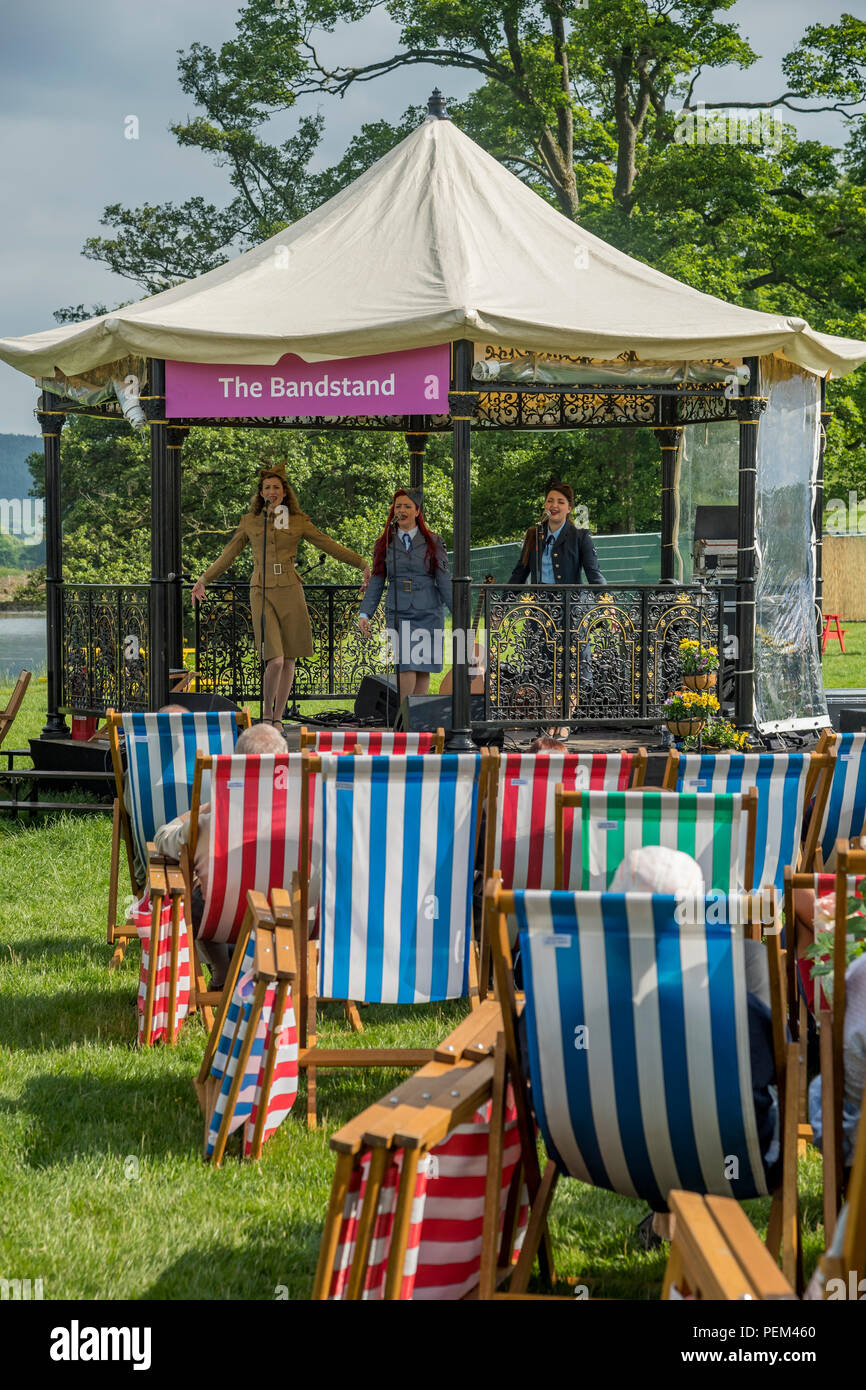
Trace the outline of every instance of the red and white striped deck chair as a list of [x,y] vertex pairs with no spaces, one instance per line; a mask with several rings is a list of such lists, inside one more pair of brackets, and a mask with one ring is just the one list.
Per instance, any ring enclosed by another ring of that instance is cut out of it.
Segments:
[[440,727],[435,731],[406,731],[355,729],[342,730],[312,729],[302,727],[300,733],[300,749],[310,748],[319,753],[404,754],[442,753],[444,749],[444,729]]
[[[192,998],[191,961],[190,942],[183,910],[183,882],[177,871],[166,873],[163,861],[152,858],[149,867],[149,881],[144,896],[133,906],[129,923],[137,928],[141,944],[140,974],[137,1004],[138,1012],[138,1041],[141,1046],[148,1046],[160,1041],[175,1045],[182,1024],[189,1012]],[[151,950],[155,938],[156,953]]]
[[261,893],[248,893],[245,944],[240,946],[206,1056],[212,1080],[199,1084],[201,1093],[213,1104],[206,1104],[205,1156],[216,1166],[221,1165],[229,1135],[243,1125],[243,1157],[260,1158],[263,1143],[272,1135],[292,1108],[298,1089],[298,1038],[291,988],[296,976],[294,940],[289,895],[282,890],[272,891],[273,911]]
[[[313,1295],[316,1300],[457,1300],[476,1290],[482,1277],[485,1208],[492,1134],[504,1134],[499,1189],[497,1236],[511,1252],[520,1244],[527,1208],[520,1180],[520,1142],[513,1096],[507,1095],[504,1114],[492,1115],[495,1066],[491,1054],[502,1018],[497,1004],[490,1000],[439,1045],[435,1060],[331,1136],[338,1158]],[[484,1274],[495,1281],[495,1269]]]

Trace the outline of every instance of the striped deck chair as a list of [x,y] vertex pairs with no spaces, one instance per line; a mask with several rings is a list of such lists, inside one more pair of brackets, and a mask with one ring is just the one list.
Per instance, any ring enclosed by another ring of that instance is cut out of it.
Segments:
[[[662,1298],[727,1301],[796,1299],[796,1291],[786,1279],[780,1284],[778,1269],[768,1260],[766,1249],[736,1203],[726,1198],[703,1198],[691,1193],[672,1191],[669,1203],[677,1218],[662,1293]],[[860,1124],[846,1205],[835,1224],[824,1229],[833,1235],[804,1296],[806,1301],[862,1300],[866,1277],[866,1126]],[[866,1093],[860,1111],[866,1109]]]
[[404,755],[432,753],[441,754],[444,750],[444,729],[440,727],[435,732],[356,729],[342,730],[314,729],[310,730],[302,726],[300,733],[300,749],[309,748],[322,753],[354,753],[374,755],[395,753]]
[[[517,916],[526,998],[525,1015],[532,1102],[550,1160],[534,1200],[528,1234],[510,1288],[516,1294],[525,1290],[559,1174],[662,1206],[673,1187],[742,1199],[767,1193],[753,1101],[742,928],[733,923],[753,920],[766,908],[757,895],[729,895],[721,905],[717,893],[690,905],[697,910],[682,913],[674,895],[542,892],[505,893],[492,882],[488,899],[497,983],[510,1068],[524,1085],[506,915]],[[768,1245],[775,1257],[782,1246],[783,1271],[791,1281],[797,1274],[799,1242],[796,1179],[797,1044],[785,1045],[782,999],[783,966],[778,932],[766,935],[773,1013],[774,1052],[779,1095],[783,1175],[772,1201]]]
[[151,853],[148,869],[148,883],[144,896],[134,907],[130,915],[130,923],[138,928],[141,942],[141,958],[137,1006],[139,1015],[138,1042],[143,1047],[161,1041],[174,1045],[193,998],[190,941],[183,910],[184,883],[177,869],[167,868],[164,860]]
[[[133,923],[117,921],[117,904],[120,869],[121,840],[125,845],[133,896],[140,900],[146,884],[136,876],[134,845],[142,865],[148,864],[148,846],[160,826],[190,809],[196,751],[214,754],[232,751],[241,730],[251,724],[249,712],[121,713],[109,709],[106,720],[117,792],[114,805],[107,934],[108,944],[116,947],[112,963],[113,968],[122,962],[126,941],[139,935]],[[123,730],[127,772],[124,772],[119,733]]]
[[816,751],[823,752],[834,746],[836,757],[832,781],[819,833],[820,850],[823,867],[831,871],[835,868],[836,843],[840,839],[847,841],[862,834],[866,823],[866,732],[853,732],[836,735],[831,731],[823,731]]
[[510,1251],[518,1242],[526,1210],[519,1209],[519,1141],[513,1097],[506,1095],[503,1115],[495,1111],[492,1093],[499,1058],[492,1060],[502,1015],[495,1001],[487,1001],[441,1043],[432,1062],[331,1136],[337,1162],[313,1295],[313,1299],[399,1299],[421,1301],[462,1299],[480,1284],[485,1248],[485,1197],[492,1136],[504,1135],[496,1226]]
[[643,790],[620,792],[567,791],[557,787],[555,799],[555,880],[558,887],[587,891],[606,891],[619,865],[632,850],[649,845],[659,845],[687,853],[699,863],[707,891],[731,892],[750,880],[753,860],[757,795],[753,789],[742,794]]
[[[320,997],[370,1003],[417,1004],[471,996],[472,1007],[478,1006],[477,963],[472,943],[472,887],[481,808],[486,790],[487,750],[480,753],[434,755],[338,756],[304,754],[311,772],[321,772],[322,858],[318,987]],[[319,1048],[314,1041],[315,998],[304,1013],[311,1026],[301,1029],[301,1065],[307,1069],[308,1123],[315,1125],[315,1076],[318,1066],[419,1066],[430,1059],[430,1049]]]
[[[775,753],[686,753],[670,750],[664,780],[665,787],[679,791],[738,792],[754,786],[758,793],[758,806],[753,880],[742,885],[753,890],[772,883],[781,895],[783,888],[785,865],[791,865],[795,870],[808,871],[813,867],[824,810],[833,775],[834,752],[816,753],[791,752]],[[814,795],[815,801],[805,841],[801,846],[801,835],[805,809]]]
[[275,889],[273,911],[262,893],[248,893],[244,944],[239,946],[207,1055],[210,1077],[205,1083],[199,1078],[202,1093],[208,1098],[204,1156],[220,1167],[230,1133],[244,1126],[243,1157],[260,1158],[262,1147],[291,1109],[298,1089],[298,1037],[290,987],[296,978],[295,947],[289,894]]

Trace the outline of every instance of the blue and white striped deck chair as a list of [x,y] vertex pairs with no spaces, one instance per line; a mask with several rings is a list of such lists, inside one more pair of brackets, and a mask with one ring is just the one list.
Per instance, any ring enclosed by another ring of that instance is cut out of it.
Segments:
[[[480,811],[486,786],[487,750],[480,753],[369,756],[357,755],[321,755],[322,863],[318,981],[320,996],[361,1002],[406,1005],[470,997],[477,1008],[477,966],[472,938],[472,890]],[[432,1058],[432,1050],[375,1049],[369,1065],[421,1065]],[[315,1046],[300,1055],[302,1067],[345,1065],[345,1050],[332,1056]],[[365,1066],[362,1048],[357,1063]]]
[[836,758],[831,785],[820,829],[819,837],[823,867],[829,870],[835,869],[837,840],[841,838],[847,841],[861,834],[866,824],[866,732],[849,732],[836,736],[835,744],[828,744],[823,740],[818,751],[829,745],[835,748]]
[[[135,849],[146,873],[147,846],[160,826],[190,810],[196,750],[215,755],[234,750],[240,731],[250,724],[249,712],[225,711],[117,714],[109,709],[107,719],[117,793],[114,810],[108,930],[109,945],[136,935],[117,922],[117,896],[121,837],[125,840],[133,895],[140,896],[146,884],[139,882],[135,867]],[[123,769],[118,734],[123,730],[127,773]]]
[[[810,871],[813,866],[820,827],[833,773],[833,753],[784,752],[780,753],[756,752],[681,753],[673,749],[669,754],[664,785],[678,791],[721,792],[740,792],[754,786],[758,793],[758,806],[753,880],[742,885],[746,890],[772,884],[781,895],[784,884],[784,868],[789,865],[796,871]],[[815,802],[806,838],[801,848],[802,827],[805,809],[813,795]]]
[[646,846],[661,846],[688,854],[699,863],[706,891],[730,892],[743,888],[751,873],[755,839],[756,795],[753,790],[744,793],[688,792],[675,793],[651,789],[622,791],[566,791],[558,785],[555,799],[556,885],[574,891],[607,891],[619,865],[631,851]]
[[[761,910],[756,895],[711,895],[682,906],[674,895],[499,891],[492,895],[491,912],[516,916],[524,976],[526,1037],[533,1107],[550,1160],[537,1200],[549,1204],[558,1173],[663,1207],[672,1188],[744,1199],[769,1194],[758,1136],[752,1081],[742,920]],[[796,1084],[797,1050],[782,1043],[782,966],[778,935],[767,936],[779,1096],[787,1100]],[[784,1232],[788,1265],[796,1252],[796,1165],[783,1164],[788,1186],[773,1193],[770,1245]],[[513,990],[508,983],[508,946],[501,927],[494,932],[498,992],[504,988],[503,1007],[516,1015]],[[796,1101],[793,1135],[786,1131],[783,1104],[779,1131],[796,1154]],[[530,1227],[539,1239],[547,1212],[533,1213]],[[528,1276],[535,1250],[521,1257],[521,1277]],[[519,1049],[508,1060],[520,1072]],[[506,1043],[517,1031],[505,1028]]]

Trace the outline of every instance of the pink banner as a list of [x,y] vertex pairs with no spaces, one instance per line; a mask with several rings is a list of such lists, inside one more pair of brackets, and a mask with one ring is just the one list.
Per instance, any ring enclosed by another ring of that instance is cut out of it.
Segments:
[[311,364],[290,353],[273,366],[233,366],[166,361],[166,413],[169,418],[368,416],[417,414],[448,414],[449,345]]

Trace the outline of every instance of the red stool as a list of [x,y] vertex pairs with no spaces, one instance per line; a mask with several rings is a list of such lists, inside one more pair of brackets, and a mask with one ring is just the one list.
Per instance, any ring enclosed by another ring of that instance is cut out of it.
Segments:
[[834,613],[824,614],[824,622],[822,644],[822,654],[823,656],[829,638],[838,639],[842,653],[845,654],[845,650],[843,638],[847,631],[840,626],[841,615]]

